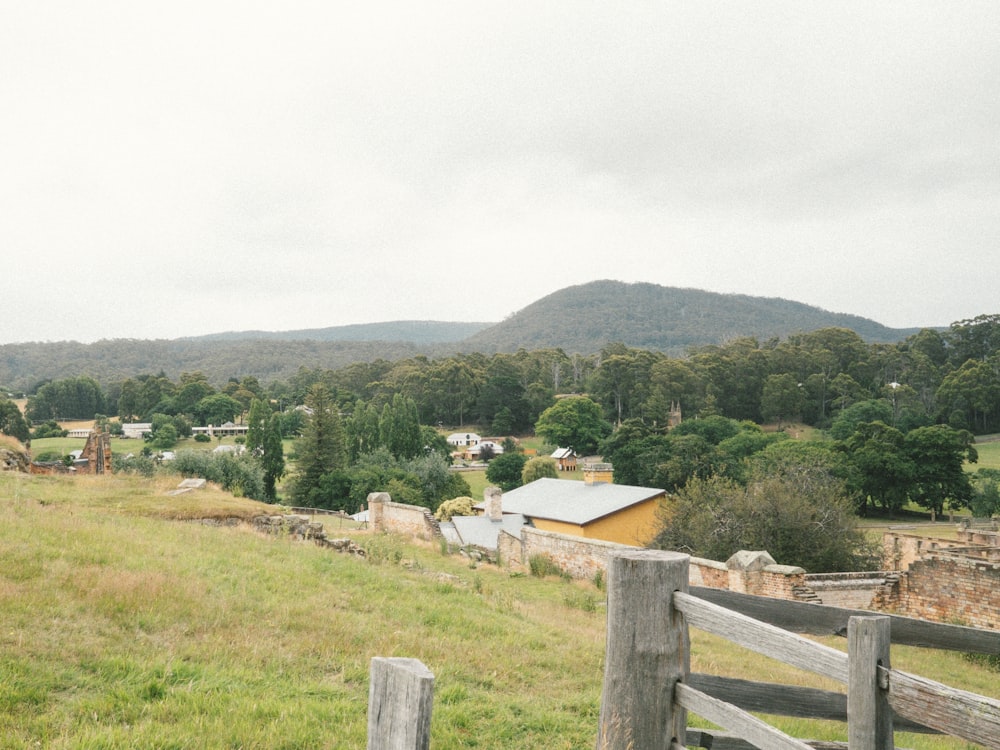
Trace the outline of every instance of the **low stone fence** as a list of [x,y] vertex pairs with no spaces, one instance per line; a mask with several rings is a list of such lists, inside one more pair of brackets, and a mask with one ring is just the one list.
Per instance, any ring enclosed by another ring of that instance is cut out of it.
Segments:
[[252,520],[253,528],[262,533],[287,537],[295,540],[312,541],[319,546],[349,554],[364,557],[366,553],[364,549],[348,538],[330,538],[324,530],[323,524],[311,521],[309,517],[296,514],[280,515],[258,516]]
[[521,529],[519,538],[507,532],[500,532],[498,540],[499,557],[503,564],[528,567],[533,556],[546,556],[573,578],[593,579],[600,570],[602,577],[606,571],[609,555],[615,551],[635,549],[626,545],[540,530],[533,527],[526,526]]

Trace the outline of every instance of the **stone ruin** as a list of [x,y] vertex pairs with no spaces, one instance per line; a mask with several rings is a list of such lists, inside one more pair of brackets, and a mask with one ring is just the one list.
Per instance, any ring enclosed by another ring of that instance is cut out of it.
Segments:
[[255,530],[270,535],[286,536],[292,539],[304,541],[310,540],[319,546],[329,548],[344,553],[362,557],[366,555],[365,550],[349,538],[330,538],[324,530],[323,524],[311,521],[308,516],[293,514],[282,515],[264,515],[255,517],[252,522]]

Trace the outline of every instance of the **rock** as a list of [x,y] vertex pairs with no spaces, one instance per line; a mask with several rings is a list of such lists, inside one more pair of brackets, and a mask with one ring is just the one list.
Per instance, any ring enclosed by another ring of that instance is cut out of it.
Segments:
[[26,452],[8,448],[0,447],[0,471],[16,471],[24,473],[29,473],[30,460]]

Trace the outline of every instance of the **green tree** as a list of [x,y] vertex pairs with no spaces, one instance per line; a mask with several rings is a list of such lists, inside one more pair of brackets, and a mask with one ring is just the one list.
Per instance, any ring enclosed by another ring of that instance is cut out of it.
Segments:
[[968,431],[960,431],[944,425],[935,425],[915,429],[904,436],[904,447],[912,462],[913,475],[909,493],[910,499],[938,514],[942,513],[946,502],[953,508],[966,507],[973,497],[973,487],[969,476],[964,469],[964,462],[976,463],[978,456],[973,444],[973,436]]
[[784,420],[792,420],[801,416],[805,401],[805,395],[804,388],[793,375],[786,373],[778,375],[768,375],[764,382],[761,395],[761,415],[765,421],[776,421],[779,430]]
[[29,397],[25,416],[32,421],[40,421],[50,419],[92,419],[96,413],[106,413],[106,398],[100,386],[93,378],[82,376],[48,382],[40,387],[34,395]]
[[675,550],[723,562],[738,550],[767,550],[780,564],[797,565],[812,573],[869,569],[874,563],[874,550],[858,527],[851,500],[842,482],[821,468],[786,466],[787,471],[754,475],[746,486],[718,476],[692,479],[661,507],[658,535],[651,546],[662,549]]
[[394,456],[401,459],[413,458],[422,452],[423,445],[417,409],[414,400],[397,393],[383,408],[379,421],[379,434],[380,444]]
[[846,440],[857,431],[858,427],[864,423],[879,422],[890,425],[893,418],[892,406],[890,402],[880,399],[878,400],[867,400],[855,403],[840,412],[834,420],[830,430],[830,436],[836,440]]
[[24,442],[30,439],[30,427],[15,402],[6,398],[0,398],[0,433],[6,434]]
[[558,478],[558,472],[556,462],[553,458],[546,456],[538,456],[529,459],[525,464],[522,470],[522,485],[527,484],[541,478]]
[[859,424],[854,433],[846,440],[839,443],[840,448],[846,452],[849,460],[857,473],[861,515],[867,515],[869,500],[893,513],[905,505],[913,480],[915,468],[912,455],[905,449],[903,433],[881,421]]
[[603,417],[600,405],[588,398],[580,396],[574,396],[561,399],[542,413],[535,425],[535,432],[549,443],[561,447],[571,447],[579,456],[593,453],[602,439],[612,432],[612,427]]
[[202,425],[220,425],[233,420],[237,414],[242,412],[242,405],[232,397],[219,393],[208,396],[198,401],[194,408],[194,415],[200,420]]
[[492,460],[489,464],[486,471],[486,477],[490,482],[499,487],[504,491],[512,490],[522,485],[522,475],[524,467],[528,459],[523,453],[506,453]]
[[263,472],[264,495],[267,500],[272,501],[277,499],[276,485],[278,481],[284,475],[286,466],[284,456],[281,432],[281,424],[279,415],[273,413],[268,420],[261,449],[260,461]]
[[297,505],[306,505],[311,493],[319,485],[320,479],[324,474],[346,467],[347,459],[346,440],[338,409],[327,386],[318,382],[311,387],[306,398],[306,405],[311,411],[303,434],[296,447],[297,459],[297,473],[292,486],[292,496]]
[[161,450],[168,450],[174,447],[178,441],[177,431],[172,422],[166,422],[160,426],[154,432],[151,437],[150,445],[154,448]]
[[263,453],[266,431],[270,421],[270,407],[264,400],[254,398],[251,403],[247,423],[248,429],[246,439],[246,450],[252,455],[259,456]]

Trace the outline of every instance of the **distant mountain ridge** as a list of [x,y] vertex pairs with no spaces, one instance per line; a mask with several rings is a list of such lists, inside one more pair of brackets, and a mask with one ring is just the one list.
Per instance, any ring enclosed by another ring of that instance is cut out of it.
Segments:
[[391,342],[406,342],[414,344],[434,344],[459,342],[492,325],[488,322],[453,322],[410,320],[347,325],[286,331],[263,331],[259,330],[235,331],[189,337],[180,340],[195,341],[276,340],[294,341],[311,340],[315,341],[368,342],[382,341]]
[[894,343],[918,332],[919,328],[893,329],[862,317],[836,313],[785,299],[722,294],[643,283],[628,283],[604,280],[564,288],[531,304],[499,323],[401,321],[277,332],[243,331],[167,340],[114,339],[85,344],[70,341],[0,345],[0,387],[22,392],[45,380],[87,375],[107,384],[145,373],[163,372],[174,380],[183,372],[203,372],[212,383],[221,384],[231,377],[255,376],[263,382],[288,379],[301,368],[339,369],[355,362],[394,361],[416,356],[443,357],[462,352],[490,353],[526,349],[560,348],[569,353],[591,354],[614,342],[681,356],[694,347],[722,344],[737,337],[753,337],[761,341],[829,327],[849,328],[871,343]]
[[558,347],[570,352],[591,353],[612,342],[620,342],[632,347],[658,350],[677,355],[685,353],[690,347],[718,344],[740,337],[754,337],[761,341],[829,327],[850,328],[870,343],[893,343],[917,332],[919,328],[893,329],[859,316],[829,312],[816,307],[779,298],[765,298],[639,283],[602,280],[565,288],[534,302],[499,324],[473,334],[462,343],[462,349],[489,352]]

